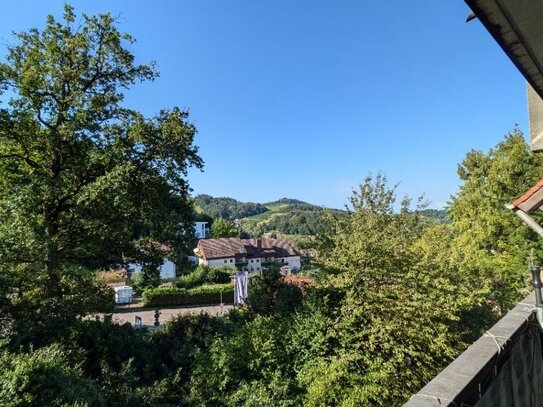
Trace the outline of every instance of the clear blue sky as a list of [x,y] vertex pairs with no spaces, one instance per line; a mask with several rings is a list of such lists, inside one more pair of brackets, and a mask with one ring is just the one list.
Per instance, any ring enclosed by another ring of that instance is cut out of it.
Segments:
[[[199,129],[196,141],[206,165],[203,173],[191,171],[189,181],[195,193],[232,197],[244,201],[265,202],[288,196],[331,207],[343,207],[351,190],[370,173],[384,172],[392,183],[400,182],[399,192],[415,197],[424,193],[434,207],[441,207],[458,188],[457,165],[470,149],[488,150],[516,125],[528,135],[525,81],[479,22],[464,23],[469,10],[462,0],[436,1],[335,1],[239,0],[101,1],[73,1],[77,14],[107,11],[120,17],[120,30],[132,34],[138,41],[132,48],[139,62],[156,61],[162,76],[154,82],[136,86],[127,96],[127,104],[151,116],[164,107],[179,106],[190,110],[190,119]],[[5,44],[13,41],[10,32],[43,27],[47,14],[61,15],[63,1],[3,1],[0,17],[0,56],[5,55]]]

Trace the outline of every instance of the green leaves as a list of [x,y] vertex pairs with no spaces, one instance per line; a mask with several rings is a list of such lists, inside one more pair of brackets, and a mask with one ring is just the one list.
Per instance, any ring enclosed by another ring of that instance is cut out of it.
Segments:
[[222,218],[218,218],[213,220],[211,227],[211,236],[214,238],[220,238],[237,237],[239,236],[239,232],[235,225],[229,221]]
[[14,407],[21,406],[41,406],[45,405],[54,406],[76,405],[81,406],[106,406],[105,401],[95,383],[83,377],[82,369],[78,366],[70,365],[71,355],[56,344],[48,347],[35,350],[29,353],[12,354],[4,350],[0,351],[0,397],[4,406]]
[[3,102],[0,114],[0,272],[8,278],[9,290],[25,300],[41,295],[44,301],[54,298],[61,303],[72,297],[80,298],[80,315],[92,311],[83,293],[65,279],[72,267],[98,268],[134,261],[153,267],[166,252],[172,257],[182,257],[191,247],[193,210],[188,198],[189,187],[186,177],[189,167],[202,168],[203,163],[193,142],[196,130],[188,121],[188,113],[176,108],[164,109],[151,119],[122,105],[124,91],[138,81],[151,80],[158,76],[153,64],[137,64],[128,46],[134,42],[132,37],[118,31],[110,14],[76,17],[73,8],[66,5],[63,22],[50,16],[43,30],[33,29],[16,35],[17,42],[10,47],[4,63],[0,64],[0,96]]
[[[386,177],[379,175],[375,177],[368,177],[351,198],[351,210],[347,219],[337,218],[333,224],[333,233],[321,240],[317,262],[324,272],[320,277],[319,285],[325,289],[338,291],[335,302],[331,304],[333,317],[327,339],[337,344],[326,357],[326,370],[311,372],[312,383],[308,390],[308,403],[315,405],[398,405],[458,354],[462,347],[466,332],[457,322],[482,298],[482,293],[473,291],[472,282],[454,262],[448,259],[453,236],[447,225],[436,224],[421,215],[422,203],[412,211],[409,198],[402,199],[399,212],[395,211],[395,187],[388,187]],[[325,377],[332,377],[338,382],[326,387],[314,387]]]
[[[459,259],[467,269],[476,269],[491,291],[490,297],[503,312],[510,308],[527,293],[527,260],[531,251],[540,252],[542,247],[540,238],[516,218],[504,205],[513,201],[524,193],[543,176],[543,162],[542,157],[531,152],[521,133],[517,130],[513,130],[495,147],[485,153],[478,151],[470,151],[459,167],[459,174],[464,182],[450,204],[449,211],[455,233],[454,246],[463,253],[464,259]],[[537,219],[542,218],[537,214],[533,214]]]

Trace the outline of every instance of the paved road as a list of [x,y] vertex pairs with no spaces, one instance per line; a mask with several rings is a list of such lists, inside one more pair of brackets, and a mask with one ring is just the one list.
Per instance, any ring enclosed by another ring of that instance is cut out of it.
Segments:
[[[206,313],[213,316],[220,316],[225,314],[234,307],[231,305],[225,305],[221,308],[220,306],[211,306],[175,308],[160,309],[161,314],[160,319],[161,324],[178,315]],[[130,322],[133,326],[135,322],[135,316],[138,316],[142,318],[143,326],[149,328],[154,328],[154,310],[137,310],[133,311],[127,311],[113,314],[113,320],[120,323]]]

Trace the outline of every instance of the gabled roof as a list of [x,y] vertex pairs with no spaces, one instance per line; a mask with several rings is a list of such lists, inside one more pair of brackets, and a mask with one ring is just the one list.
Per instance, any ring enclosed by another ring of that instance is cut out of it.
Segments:
[[198,255],[206,259],[224,258],[233,257],[237,255],[243,255],[248,254],[240,238],[220,238],[218,239],[205,239],[199,240],[197,250],[198,248]]
[[540,208],[543,204],[543,179],[542,179],[537,183],[524,194],[513,202],[513,206],[520,208],[522,211],[527,212]]
[[[261,239],[244,239],[242,240],[248,253],[249,253],[254,257],[264,257],[269,256],[280,257],[299,256],[300,254],[297,248],[288,240],[282,239],[261,238]],[[260,240],[260,249],[258,242]]]
[[197,252],[198,256],[208,260],[210,259],[227,258],[231,257],[242,256],[258,258],[263,257],[284,257],[299,256],[300,254],[298,250],[290,241],[282,239],[273,239],[269,238],[253,239],[224,238],[218,239],[203,239],[198,242]]

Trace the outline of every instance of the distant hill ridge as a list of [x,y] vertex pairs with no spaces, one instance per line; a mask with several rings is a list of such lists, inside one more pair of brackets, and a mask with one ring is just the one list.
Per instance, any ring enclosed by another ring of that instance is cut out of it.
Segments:
[[301,204],[306,205],[317,206],[297,199],[285,198],[287,197],[279,199],[278,200],[266,203],[264,205],[268,206],[266,205],[286,204]]
[[[324,212],[329,209],[300,200],[285,197],[277,200],[265,203],[243,202],[227,197],[213,197],[209,195],[199,195],[194,198],[195,208],[197,212],[208,215],[214,218],[222,218],[231,220],[240,219],[243,229],[255,235],[274,233],[293,235],[312,235],[322,220]],[[335,212],[342,212],[342,211],[331,209]]]
[[[319,227],[326,211],[331,211],[337,214],[346,214],[345,210],[331,209],[308,203],[304,201],[285,197],[274,201],[265,203],[243,202],[227,197],[213,197],[209,195],[197,195],[194,199],[195,209],[200,213],[208,215],[214,218],[222,218],[230,220],[240,219],[243,229],[256,235],[275,233],[290,235],[313,235]],[[442,210],[426,210],[421,213],[427,217],[442,222],[446,220],[446,212]]]
[[263,213],[269,210],[265,205],[259,203],[245,202],[238,201],[232,198],[224,197],[211,197],[213,196],[202,194],[204,195],[197,195],[193,200],[197,212],[204,213],[214,218],[235,219],[239,219]]

